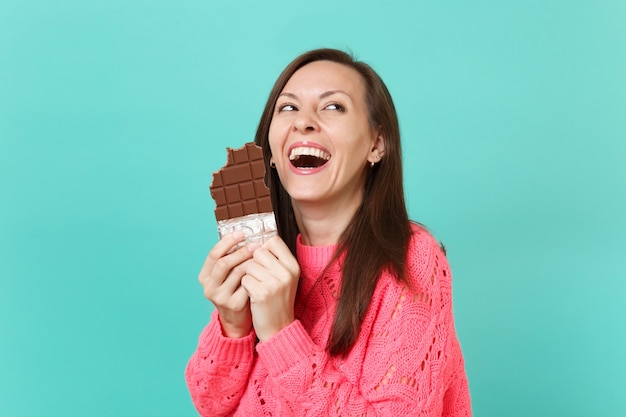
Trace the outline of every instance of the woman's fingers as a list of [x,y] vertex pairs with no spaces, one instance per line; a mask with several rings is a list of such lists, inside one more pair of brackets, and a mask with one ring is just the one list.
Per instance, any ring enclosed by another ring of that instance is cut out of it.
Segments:
[[[233,294],[236,290],[240,288],[242,277],[246,274],[247,265],[250,261],[250,259],[245,259],[244,261],[231,269],[224,280],[221,285],[221,289],[225,292],[229,294]],[[248,258],[252,255],[250,253],[247,258]]]
[[203,288],[205,297],[214,304],[218,312],[222,329],[225,335],[229,337],[242,337],[249,334],[252,324],[249,296],[245,289],[241,286],[241,281],[245,274],[247,264],[251,261],[253,249],[245,246],[235,250],[238,244],[244,241],[244,234],[240,232],[223,236],[210,251],[199,274],[199,281]]
[[271,239],[260,248],[255,250],[253,254],[253,262],[248,263],[246,269],[246,273],[261,281],[265,280],[266,278],[273,277],[279,280],[283,283],[299,277],[300,271],[299,264],[285,243],[278,236]]
[[252,256],[251,251],[245,246],[230,253],[228,253],[234,246],[243,240],[243,236],[233,235],[227,235],[214,246],[207,257],[199,275],[199,281],[204,287],[209,289],[220,286],[225,282],[233,269],[237,267]]
[[299,275],[300,269],[299,265],[296,259],[288,247],[280,237],[276,236],[268,241],[263,247],[267,249],[280,263],[294,275]]
[[244,240],[244,236],[242,232],[239,231],[223,236],[213,247],[209,253],[201,270],[206,270],[211,271],[217,261],[218,261],[231,250],[239,243]]
[[245,268],[246,272],[241,281],[241,285],[246,291],[249,298],[253,325],[259,340],[263,341],[275,334],[294,320],[294,304],[300,271],[297,261],[288,248],[280,238],[276,237],[271,239],[261,247],[254,251],[252,259],[248,261]]

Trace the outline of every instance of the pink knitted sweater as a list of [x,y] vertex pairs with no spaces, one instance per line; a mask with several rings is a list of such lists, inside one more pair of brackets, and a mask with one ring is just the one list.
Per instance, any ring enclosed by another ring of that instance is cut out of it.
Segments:
[[239,339],[223,337],[217,312],[200,336],[198,347],[187,364],[186,379],[192,400],[201,416],[404,416],[471,416],[470,399],[462,354],[454,329],[451,295],[451,276],[447,260],[432,235],[415,225],[407,257],[409,286],[399,282],[386,271],[381,275],[359,336],[349,355],[345,358],[331,357],[325,349],[333,320],[341,278],[340,262],[335,262],[323,277],[319,276],[333,255],[335,247],[307,247],[298,239],[297,258],[302,270],[296,302],[296,321],[263,343],[255,343],[255,333]]

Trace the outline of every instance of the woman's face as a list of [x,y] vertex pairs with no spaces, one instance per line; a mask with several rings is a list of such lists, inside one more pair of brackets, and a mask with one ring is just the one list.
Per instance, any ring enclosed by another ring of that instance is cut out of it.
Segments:
[[315,61],[304,66],[293,74],[277,99],[269,131],[269,143],[274,163],[283,186],[295,203],[309,203],[322,204],[331,202],[334,208],[345,204],[356,208],[361,202],[366,175],[371,161],[378,161],[382,155],[384,143],[379,131],[370,126],[365,98],[365,84],[360,74],[350,67],[330,61]]

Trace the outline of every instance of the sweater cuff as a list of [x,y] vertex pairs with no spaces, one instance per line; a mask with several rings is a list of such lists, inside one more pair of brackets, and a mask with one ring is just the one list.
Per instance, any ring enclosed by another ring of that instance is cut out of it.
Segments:
[[321,349],[314,343],[304,328],[299,320],[295,320],[289,325],[270,338],[263,342],[257,344],[256,348],[260,359],[267,368],[271,376],[279,376],[287,371],[296,364],[300,364],[304,361],[311,357]]
[[202,332],[199,338],[198,349],[198,353],[205,356],[211,356],[215,360],[221,363],[240,363],[242,359],[250,357],[251,353],[254,349],[256,338],[254,331],[251,331],[249,335],[241,338],[231,338],[224,336],[222,330],[218,312],[216,310],[212,313],[211,320]]

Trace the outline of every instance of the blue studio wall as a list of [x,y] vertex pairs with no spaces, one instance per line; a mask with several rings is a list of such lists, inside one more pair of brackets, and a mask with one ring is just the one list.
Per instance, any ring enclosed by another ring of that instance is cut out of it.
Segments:
[[426,224],[447,247],[453,271],[456,325],[464,350],[476,417],[494,417],[626,415],[626,308],[623,300],[626,289],[626,9],[625,1],[326,1],[293,3],[245,1],[226,2],[186,0],[32,1],[0,0],[0,417],[52,416],[195,416],[183,379],[184,366],[212,310],[195,278],[206,254],[217,238],[209,189],[211,173],[225,162],[225,148],[252,140],[264,102],[276,76],[291,59],[307,49],[326,46],[349,49],[379,71],[393,94],[401,121],[408,205],[413,218]]

